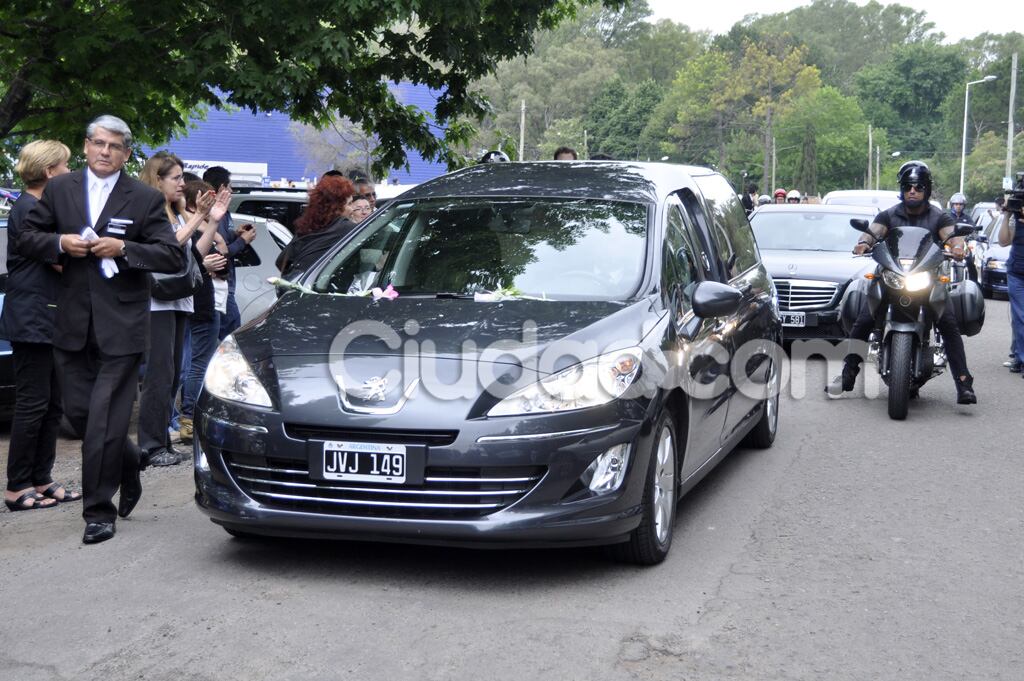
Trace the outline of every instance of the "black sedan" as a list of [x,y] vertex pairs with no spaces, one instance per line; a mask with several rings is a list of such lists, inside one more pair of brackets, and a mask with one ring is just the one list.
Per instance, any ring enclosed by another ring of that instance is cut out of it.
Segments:
[[311,268],[270,310],[223,341],[209,367],[195,417],[196,499],[201,509],[233,535],[281,535],[495,547],[611,544],[621,558],[641,564],[659,563],[671,548],[677,500],[740,442],[770,447],[777,429],[780,325],[772,288],[739,200],[724,178],[708,169],[656,164],[565,162],[480,165],[419,185],[376,214]]
[[844,291],[854,277],[862,276],[875,267],[869,259],[854,257],[852,251],[858,237],[849,224],[851,219],[865,219],[869,221],[878,213],[875,207],[845,205],[800,204],[781,204],[761,206],[749,217],[767,268],[775,282],[786,340],[803,339],[837,340],[847,337],[840,324],[839,305]]

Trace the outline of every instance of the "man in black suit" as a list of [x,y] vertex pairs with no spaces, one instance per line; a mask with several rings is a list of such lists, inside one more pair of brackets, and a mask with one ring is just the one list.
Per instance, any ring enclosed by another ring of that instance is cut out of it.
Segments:
[[[24,222],[19,248],[22,255],[62,266],[53,343],[64,396],[64,410],[73,428],[82,435],[85,543],[98,543],[114,536],[115,513],[126,518],[142,495],[139,471],[146,465],[137,446],[126,436],[137,388],[137,378],[149,331],[150,272],[178,272],[185,262],[166,214],[164,195],[121,172],[131,152],[132,135],[125,122],[113,116],[101,116],[88,125],[85,142],[87,169],[53,178]],[[111,500],[120,486],[121,495],[117,509]]]

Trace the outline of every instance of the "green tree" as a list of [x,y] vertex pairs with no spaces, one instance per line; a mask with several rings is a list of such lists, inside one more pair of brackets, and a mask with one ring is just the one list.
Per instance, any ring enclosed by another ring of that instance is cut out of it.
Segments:
[[869,121],[875,126],[888,130],[892,144],[906,153],[919,157],[933,156],[943,145],[943,105],[953,83],[964,83],[967,72],[966,63],[958,47],[926,43],[919,43],[898,47],[885,63],[865,67],[855,77],[858,100]]
[[[80,139],[84,120],[105,111],[127,119],[141,140],[158,143],[183,128],[195,107],[228,104],[251,110],[283,110],[297,120],[321,127],[334,117],[346,118],[379,139],[375,165],[380,169],[404,165],[406,145],[429,158],[452,161],[452,145],[466,139],[471,131],[465,122],[485,114],[485,102],[470,86],[502,61],[530,52],[537,28],[550,28],[595,0],[522,0],[512,3],[465,0],[422,2],[411,0],[327,0],[289,5],[285,14],[277,0],[207,0],[198,3],[172,4],[137,0],[42,3],[35,0],[9,0],[0,7],[0,140],[23,140],[44,134],[74,142]],[[442,92],[432,113],[399,103],[387,85],[399,81],[422,83]],[[603,0],[605,7],[621,8],[623,0]]]
[[600,136],[596,135],[590,146],[591,150],[609,155],[618,159],[642,160],[650,151],[641,147],[641,135],[654,110],[661,101],[663,93],[662,87],[651,79],[640,83],[625,94],[610,112],[605,122],[600,129]]
[[725,158],[727,144],[739,103],[730,97],[729,82],[736,77],[727,54],[714,48],[686,63],[658,106],[654,110],[641,136],[641,142],[645,148],[658,148],[674,162],[704,164],[713,163],[721,165]]
[[933,34],[934,24],[926,19],[926,13],[897,4],[882,4],[873,0],[862,6],[848,0],[817,0],[812,3],[786,12],[755,18],[750,22],[749,28],[762,34],[790,34],[807,47],[809,62],[818,66],[824,83],[837,87],[845,93],[852,93],[855,74],[866,65],[880,63],[899,45],[934,40],[942,34]]
[[694,32],[685,26],[664,18],[651,27],[643,34],[638,36],[630,43],[624,47],[625,61],[621,71],[622,75],[627,82],[639,82],[650,79],[663,86],[669,86],[686,63],[704,52],[709,41],[707,31]]
[[[854,98],[842,95],[837,88],[825,87],[796,98],[778,120],[777,135],[779,178],[805,193],[812,194],[824,193],[834,189],[845,189],[860,186],[866,170],[867,156],[867,122],[864,114]],[[880,133],[875,140],[881,149],[887,149],[887,139]]]
[[769,162],[774,136],[774,117],[783,111],[790,101],[820,87],[820,79],[817,68],[806,63],[806,48],[786,48],[780,51],[764,43],[747,43],[738,71],[743,77],[730,79],[727,99],[744,99],[751,102],[750,115],[759,121],[764,142],[764,161],[762,177],[769,177]]
[[[986,132],[981,137],[966,160],[966,168],[964,189],[971,203],[990,200],[1002,191],[1002,180],[1005,174],[1005,165],[1007,149],[1005,132],[1001,135],[991,132]],[[1016,135],[1014,139],[1014,158],[1011,167],[1011,174],[1020,169],[1021,150],[1024,149],[1024,132]]]

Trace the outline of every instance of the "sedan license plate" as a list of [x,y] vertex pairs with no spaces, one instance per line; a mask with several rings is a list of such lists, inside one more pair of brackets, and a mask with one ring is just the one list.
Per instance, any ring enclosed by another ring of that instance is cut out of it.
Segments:
[[329,480],[334,480],[404,484],[407,476],[406,445],[335,441],[323,442],[323,478]]
[[782,325],[792,327],[802,327],[806,326],[806,313],[802,312],[782,312],[781,315]]

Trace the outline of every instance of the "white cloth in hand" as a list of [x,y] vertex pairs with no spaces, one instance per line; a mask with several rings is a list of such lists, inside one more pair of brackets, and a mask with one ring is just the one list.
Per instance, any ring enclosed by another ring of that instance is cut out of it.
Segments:
[[[120,271],[118,266],[113,258],[106,257],[101,259],[100,264],[101,275],[105,278],[111,278]],[[98,235],[92,228],[87,226],[81,231],[81,238],[88,242],[91,242],[99,239]]]

